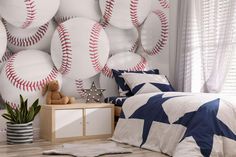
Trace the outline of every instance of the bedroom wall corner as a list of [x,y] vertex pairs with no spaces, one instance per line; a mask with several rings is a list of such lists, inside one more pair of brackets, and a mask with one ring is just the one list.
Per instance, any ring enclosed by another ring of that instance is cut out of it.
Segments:
[[176,52],[177,44],[176,46],[177,34],[177,20],[178,4],[178,0],[170,0],[170,8],[169,17],[170,15],[169,21],[170,25],[169,30],[170,33],[169,40],[170,38],[169,43],[169,79],[174,88],[175,86],[176,88],[175,75],[175,68],[176,56]]

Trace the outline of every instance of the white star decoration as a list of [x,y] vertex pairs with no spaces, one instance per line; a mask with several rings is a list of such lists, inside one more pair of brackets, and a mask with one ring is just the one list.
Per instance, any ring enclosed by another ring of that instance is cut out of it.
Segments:
[[97,89],[94,82],[93,82],[90,89],[83,89],[83,92],[85,92],[87,96],[86,101],[86,103],[92,103],[101,102],[102,94],[103,91],[105,91],[105,89]]

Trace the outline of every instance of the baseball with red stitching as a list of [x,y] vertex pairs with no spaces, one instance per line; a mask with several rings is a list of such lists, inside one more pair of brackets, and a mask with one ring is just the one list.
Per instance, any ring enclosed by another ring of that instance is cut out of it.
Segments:
[[94,76],[100,72],[104,66],[108,58],[109,52],[109,41],[105,31],[100,24],[95,21],[89,19],[83,18],[74,18],[60,24],[57,28],[52,38],[51,47],[51,56],[53,61],[55,65],[59,70],[62,74],[74,79],[80,78],[81,79],[85,79]]
[[156,10],[149,14],[142,27],[141,32],[141,44],[145,52],[149,55],[154,55],[164,51],[165,48],[167,43],[168,43],[168,31],[169,33],[168,24],[168,18],[164,11],[158,10]]
[[110,45],[110,55],[113,55],[117,53],[126,52],[135,52],[136,49],[138,45],[139,36],[138,31],[136,28],[128,29],[120,29],[109,24],[105,26],[104,29],[106,32],[109,39]]
[[50,45],[52,36],[56,28],[56,25],[54,21],[47,22],[47,23],[39,27],[26,29],[19,28],[12,25],[7,22],[8,21],[3,20],[3,23],[5,26],[7,34],[8,48],[14,52],[18,52],[22,50],[31,49],[35,49],[47,52],[49,53],[50,51]]
[[103,18],[105,20],[109,23],[119,28],[124,29],[129,29],[133,27],[137,27],[142,24],[145,19],[150,11],[151,9],[152,0],[99,0],[100,7],[102,12]]
[[169,0],[152,0],[153,2],[152,6],[152,10],[158,10],[156,9],[163,10],[167,10],[168,11],[170,7],[170,5]]
[[122,52],[124,53],[120,53],[113,55],[115,56],[110,57],[102,71],[102,72],[100,75],[100,87],[104,89],[106,89],[103,93],[103,94],[105,97],[114,96],[118,96],[119,94],[117,85],[114,78],[113,77],[112,69],[122,70],[139,71],[145,70],[148,68],[147,63],[145,58],[137,54],[128,52]]
[[49,54],[38,50],[25,50],[17,53],[12,56],[6,63],[0,75],[1,93],[3,100],[13,105],[19,104],[19,95],[22,94],[22,96],[27,97],[30,104],[38,98],[40,103],[44,103],[45,99],[41,96],[42,89],[49,81],[54,80],[58,80],[61,86],[62,79],[61,75],[53,64]]
[[3,56],[6,50],[7,42],[7,37],[5,28],[1,20],[0,21],[0,44],[1,42],[0,47],[0,58]]
[[59,8],[54,18],[57,22],[59,24],[74,17],[83,17],[88,18],[92,20],[99,21],[101,16],[101,12],[99,7],[98,0],[61,0]]
[[87,95],[86,94],[82,89],[90,89],[93,81],[94,83],[95,81],[96,87],[99,87],[99,75],[96,75],[92,77],[87,79],[79,79],[79,78],[75,80],[65,76],[62,77],[63,82],[62,86],[61,91],[63,94],[72,96],[78,99],[82,99],[86,98]]
[[8,22],[13,25],[24,29],[27,28],[39,27],[50,21],[56,13],[59,7],[60,1],[61,0],[0,0],[0,15]]

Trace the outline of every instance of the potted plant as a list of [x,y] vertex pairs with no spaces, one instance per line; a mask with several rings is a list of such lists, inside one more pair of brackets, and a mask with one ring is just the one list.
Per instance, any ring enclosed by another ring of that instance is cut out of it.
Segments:
[[7,103],[5,103],[6,108],[7,112],[2,115],[4,118],[8,120],[7,125],[7,140],[8,144],[26,143],[30,143],[33,142],[33,121],[35,117],[39,112],[42,106],[38,105],[39,99],[37,99],[29,108],[28,105],[28,99],[24,100],[21,94],[20,97],[20,103],[19,107],[13,107]]

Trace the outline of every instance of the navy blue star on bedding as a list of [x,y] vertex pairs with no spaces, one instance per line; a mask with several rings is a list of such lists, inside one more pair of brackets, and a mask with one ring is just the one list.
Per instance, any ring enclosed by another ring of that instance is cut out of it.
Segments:
[[[155,121],[170,124],[168,117],[163,109],[162,104],[166,101],[174,97],[170,97],[162,98],[163,94],[159,94],[161,95],[157,95],[150,98],[147,103],[135,111],[129,118],[132,119],[144,119],[144,121],[143,136],[142,134],[143,140],[141,146],[146,142],[147,138],[149,132],[153,121]],[[120,118],[124,118],[123,115],[124,117],[123,113],[120,117]],[[147,112],[148,110],[148,115],[150,116],[147,116]]]
[[[191,136],[193,137],[199,147],[200,147],[201,153],[204,157],[208,157],[210,156],[213,145],[213,136],[215,135],[219,135],[223,137],[223,136],[236,141],[236,135],[231,131],[229,127],[225,125],[222,121],[217,118],[217,113],[219,109],[220,99],[216,99],[202,105],[197,111],[190,112],[179,118],[180,119],[173,123],[176,124],[180,124],[186,127],[187,129],[182,140],[186,137]],[[208,118],[206,120],[206,114]],[[191,118],[191,124],[189,121]]]
[[234,148],[236,147],[236,105],[215,96],[204,94],[189,94],[177,92],[172,92],[162,93],[156,93],[140,94],[129,98],[125,101],[122,108],[122,112],[113,136],[112,140],[133,145],[165,153],[171,156],[178,157],[187,157],[202,156],[206,157],[215,156],[236,156],[236,152]]

